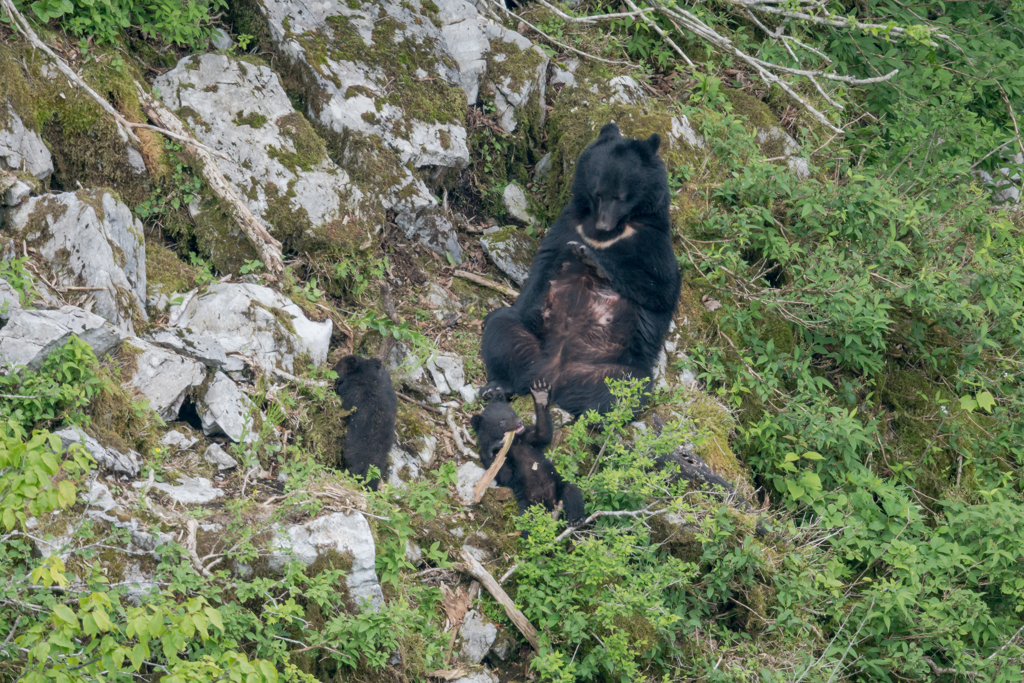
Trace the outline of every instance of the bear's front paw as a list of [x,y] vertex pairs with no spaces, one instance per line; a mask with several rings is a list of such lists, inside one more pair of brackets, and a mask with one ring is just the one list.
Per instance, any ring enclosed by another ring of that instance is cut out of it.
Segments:
[[531,393],[538,405],[547,405],[551,388],[550,384],[543,379],[536,379],[531,386]]

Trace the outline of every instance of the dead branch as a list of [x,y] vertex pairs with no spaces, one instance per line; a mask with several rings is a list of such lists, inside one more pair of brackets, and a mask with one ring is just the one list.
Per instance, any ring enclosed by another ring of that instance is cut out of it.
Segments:
[[477,284],[494,290],[505,295],[515,298],[519,297],[519,292],[511,288],[496,282],[483,276],[462,270],[455,270],[453,275],[468,280]]
[[574,531],[580,527],[592,523],[598,518],[607,516],[618,517],[624,516],[633,517],[647,516],[651,517],[663,513],[668,509],[653,510],[649,507],[640,510],[632,511],[598,511],[592,514],[578,525],[568,527],[554,539],[553,543],[558,543],[566,538]]
[[515,431],[508,431],[505,435],[504,442],[502,448],[496,456],[490,467],[488,468],[474,487],[474,502],[479,503],[485,491],[489,486],[504,463],[506,455],[515,437]]
[[444,412],[438,408],[408,396],[400,392],[396,392],[397,395],[404,400],[419,406],[429,411],[440,415],[444,415]]
[[547,41],[563,49],[568,50],[585,58],[609,64],[615,64],[627,66],[632,66],[629,62],[618,60],[611,60],[599,57],[575,48],[557,40],[506,7],[503,2],[496,0],[491,0],[490,4],[527,26],[540,35]]
[[[274,276],[279,278],[283,272],[281,245],[266,229],[223,175],[209,150],[193,137],[178,118],[167,107],[144,91],[140,85],[139,95],[143,108],[149,118],[159,124],[164,128],[168,128],[185,140],[186,149],[190,155],[198,160],[204,177],[213,192],[225,202],[235,221],[259,254],[260,258]],[[10,0],[0,0],[0,2],[10,2]]]
[[186,524],[187,533],[186,546],[190,559],[196,570],[203,576],[210,576],[210,572],[204,566],[197,554],[197,541],[196,537],[198,525],[197,519],[189,519]]
[[509,618],[530,644],[535,651],[539,652],[539,642],[536,636],[536,630],[507,594],[483,566],[472,556],[463,549],[460,554],[463,562],[455,565],[457,570],[478,580],[504,609]]

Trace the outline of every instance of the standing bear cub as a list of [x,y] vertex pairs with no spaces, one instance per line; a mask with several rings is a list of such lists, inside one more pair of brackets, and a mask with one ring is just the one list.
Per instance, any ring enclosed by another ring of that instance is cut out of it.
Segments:
[[470,424],[476,435],[481,460],[485,468],[489,468],[503,445],[505,433],[509,431],[517,432],[504,462],[495,478],[499,485],[511,487],[517,499],[520,514],[535,504],[541,504],[549,511],[553,511],[559,502],[563,503],[567,523],[577,525],[586,517],[581,491],[574,485],[563,480],[551,462],[543,455],[543,451],[552,442],[553,430],[548,400],[550,387],[545,381],[537,380],[531,389],[534,400],[536,417],[534,426],[527,428],[501,394],[490,401],[483,412],[472,416]]
[[[397,405],[397,398],[391,382],[390,374],[378,359],[367,359],[349,355],[341,359],[333,369],[337,376],[334,387],[344,409],[354,411],[346,417],[347,429],[342,461],[346,470],[363,478],[367,477],[370,466],[376,466],[385,481],[388,475],[388,454],[394,442]],[[376,490],[380,479],[373,479],[367,483],[368,488]]]
[[658,155],[660,137],[655,133],[645,140],[623,138],[615,124],[609,122],[578,160],[572,187],[572,199],[544,237],[521,294],[512,307],[496,309],[485,318],[481,348],[489,379],[480,396],[524,394],[535,377],[548,377],[552,386],[552,402],[577,416],[591,409],[606,412],[614,402],[605,378],[650,378],[680,294],[680,274],[671,241],[669,214],[670,195],[665,167]]

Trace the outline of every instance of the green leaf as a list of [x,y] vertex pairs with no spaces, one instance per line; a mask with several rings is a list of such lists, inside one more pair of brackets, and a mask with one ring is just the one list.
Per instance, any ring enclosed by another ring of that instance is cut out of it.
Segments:
[[75,612],[65,605],[61,604],[53,606],[53,614],[62,621],[73,626],[75,629],[79,629],[79,621]]
[[210,623],[222,631],[224,631],[224,626],[220,612],[214,608],[209,606],[204,608],[204,612],[208,618]]
[[805,453],[804,453],[802,457],[807,460],[823,460],[824,456],[816,452],[810,451]]
[[995,405],[995,400],[992,394],[987,391],[981,391],[976,396],[977,404],[982,408],[988,412],[990,412]]
[[134,671],[138,671],[140,668],[142,663],[148,655],[148,648],[142,643],[137,643],[132,649],[130,656],[130,660]]

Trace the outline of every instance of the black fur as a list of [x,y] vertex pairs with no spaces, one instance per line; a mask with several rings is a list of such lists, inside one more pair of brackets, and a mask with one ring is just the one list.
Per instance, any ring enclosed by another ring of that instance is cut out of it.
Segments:
[[485,318],[481,349],[489,380],[481,396],[524,394],[537,376],[551,380],[553,402],[576,416],[594,408],[605,413],[614,403],[604,379],[629,377],[649,379],[680,295],[680,276],[670,237],[669,192],[666,170],[657,153],[661,139],[656,133],[646,140],[623,138],[615,124],[607,124],[578,160],[572,188],[572,199],[543,239],[522,292],[512,307],[496,309]]
[[[397,401],[389,373],[379,359],[367,359],[352,355],[339,360],[334,369],[338,376],[334,387],[344,408],[355,410],[347,418],[347,430],[342,461],[346,470],[361,477],[366,477],[371,466],[376,466],[386,481],[388,473],[388,454],[394,442]],[[376,489],[379,482],[378,478],[367,482],[368,489]]]
[[577,486],[563,480],[552,463],[543,455],[544,449],[552,442],[553,432],[548,401],[549,386],[538,380],[532,389],[537,420],[533,426],[527,428],[501,394],[489,402],[483,412],[472,416],[471,426],[475,433],[483,466],[489,468],[502,447],[505,433],[512,430],[518,431],[503,463],[495,478],[499,485],[511,487],[518,501],[520,514],[535,504],[542,504],[550,512],[562,501],[566,520],[571,526],[582,522],[586,517],[583,498]]

